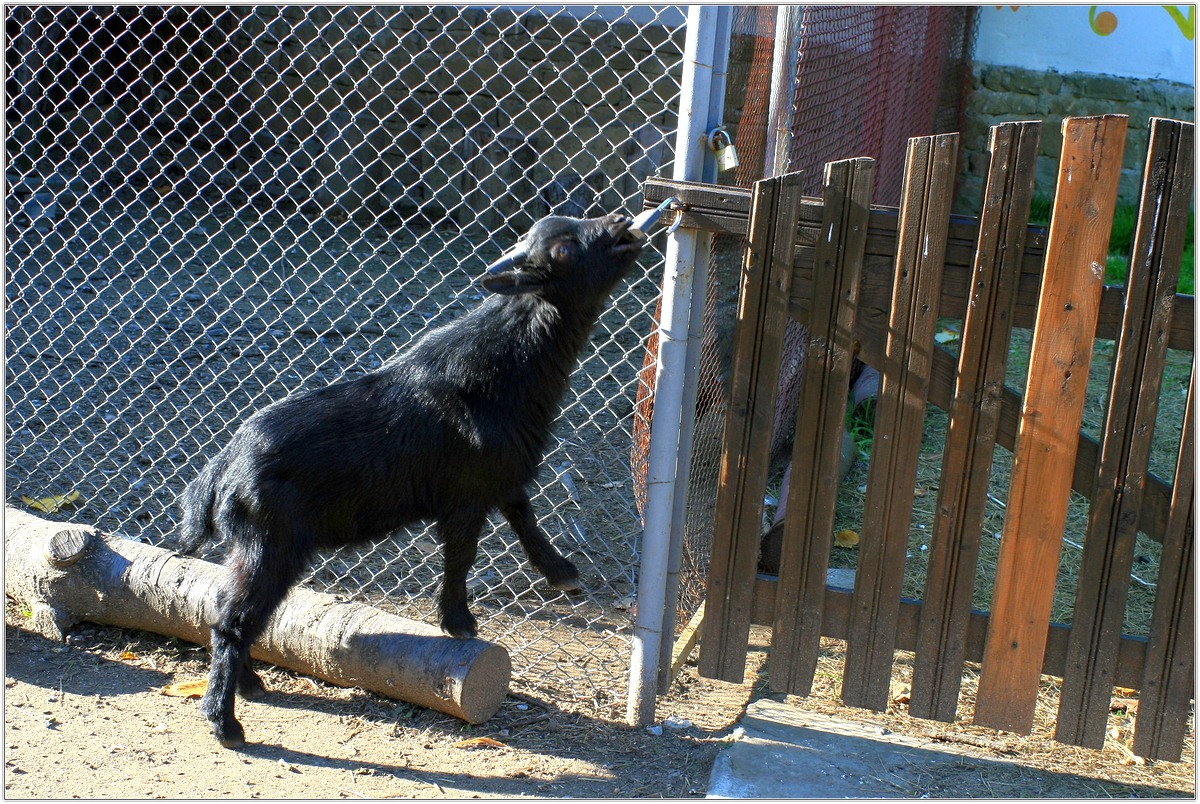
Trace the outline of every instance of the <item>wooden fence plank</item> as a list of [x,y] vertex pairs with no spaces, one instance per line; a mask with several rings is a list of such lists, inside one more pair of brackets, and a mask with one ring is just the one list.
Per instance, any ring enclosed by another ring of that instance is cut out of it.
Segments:
[[1166,356],[1166,336],[1186,238],[1193,185],[1192,125],[1175,121],[1153,120],[1127,282],[1124,326],[1116,347],[1095,494],[1091,500],[1072,621],[1072,630],[1056,728],[1057,741],[1102,749],[1110,707],[1116,645],[1122,630],[1144,485],[1149,463],[1160,388]]
[[991,128],[989,173],[985,189],[972,282],[973,294],[963,325],[957,375],[939,483],[938,501],[932,533],[913,673],[910,712],[919,717],[952,722],[956,715],[990,474],[999,419],[1013,312],[1035,178],[1041,124],[1037,122],[1004,123]]
[[993,595],[992,613],[980,678],[975,717],[976,724],[1025,733],[1031,730],[1072,476],[1120,171],[1127,117],[1119,115],[1064,119],[1062,154],[1030,360],[1029,379],[1021,413],[1021,421]]
[[1138,756],[1175,761],[1180,760],[1194,686],[1194,646],[1195,640],[1194,581],[1195,574],[1194,535],[1195,471],[1194,421],[1196,397],[1196,369],[1194,361],[1175,477],[1174,497],[1170,522],[1162,548],[1154,609],[1147,647],[1134,737],[1133,750]]
[[740,683],[743,678],[752,604],[752,580],[755,574],[783,338],[799,197],[799,173],[756,182],[750,240],[743,272],[731,367],[730,403],[727,411],[714,522],[713,539],[699,667],[702,676]]
[[870,196],[876,160],[861,157],[825,165],[822,236],[817,245],[813,313],[806,322],[809,334],[805,371],[802,377],[792,460],[792,475],[782,544],[780,574],[781,593],[774,624],[771,684],[774,690],[805,695],[811,688],[821,633],[825,583],[839,475],[840,452],[853,348],[852,338],[860,267],[866,238]]
[[898,612],[912,515],[913,494],[923,433],[946,237],[954,190],[959,138],[956,133],[910,139],[907,152],[888,335],[874,422],[875,436],[872,449],[842,690],[843,702],[880,711],[888,705]]

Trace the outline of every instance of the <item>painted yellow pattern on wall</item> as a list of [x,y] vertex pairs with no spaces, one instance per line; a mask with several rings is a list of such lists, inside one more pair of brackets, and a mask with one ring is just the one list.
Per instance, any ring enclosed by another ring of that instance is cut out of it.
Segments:
[[[1192,5],[1181,7],[1173,5],[1160,6],[1171,18],[1175,22],[1181,33],[1188,41],[1193,41],[1195,37],[1195,21],[1196,7]],[[1109,36],[1116,30],[1118,23],[1117,15],[1111,11],[1098,11],[1099,6],[1092,5],[1089,9],[1089,25],[1098,36]],[[1022,6],[1016,5],[1007,6],[1011,11],[1015,12]],[[995,9],[1000,10],[1005,6],[996,5]]]
[[[1177,6],[1161,6],[1175,23],[1184,37],[1189,41],[1193,41],[1195,37],[1195,6],[1185,6],[1186,13]],[[1089,11],[1089,23],[1093,31],[1099,36],[1108,36],[1116,30],[1119,21],[1113,11],[1103,11],[1097,12],[1098,6],[1090,6]]]

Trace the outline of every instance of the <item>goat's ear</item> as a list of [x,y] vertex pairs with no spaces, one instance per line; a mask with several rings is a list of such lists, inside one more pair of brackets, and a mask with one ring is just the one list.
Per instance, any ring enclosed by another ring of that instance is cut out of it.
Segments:
[[543,284],[541,279],[524,272],[512,270],[485,274],[480,280],[481,285],[490,292],[505,295],[518,295],[538,291]]

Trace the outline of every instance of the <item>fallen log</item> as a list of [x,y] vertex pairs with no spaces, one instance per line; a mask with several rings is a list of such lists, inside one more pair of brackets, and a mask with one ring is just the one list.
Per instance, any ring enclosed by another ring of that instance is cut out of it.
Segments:
[[[30,608],[32,627],[47,638],[62,640],[81,621],[148,631],[207,646],[219,592],[228,572],[221,566],[102,532],[86,525],[46,521],[9,505],[5,509],[5,593]],[[363,604],[341,602],[330,595],[293,588],[250,651],[252,657],[344,686],[355,686],[442,712],[476,725],[489,719],[499,708],[508,690],[512,664],[505,648],[479,639],[461,640],[444,636],[437,627],[395,616]]]

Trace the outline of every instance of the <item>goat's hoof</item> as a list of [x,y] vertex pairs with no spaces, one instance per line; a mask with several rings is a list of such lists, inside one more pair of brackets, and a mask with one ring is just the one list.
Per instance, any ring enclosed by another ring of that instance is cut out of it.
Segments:
[[239,680],[237,687],[238,694],[245,700],[256,700],[267,695],[268,691],[261,679],[256,673],[250,670],[246,670]]
[[213,724],[213,734],[222,747],[230,749],[242,748],[245,744],[245,739],[244,730],[236,720],[230,725]]
[[446,615],[442,617],[441,625],[442,631],[453,638],[466,640],[476,637],[477,631],[474,617],[467,612],[465,617],[461,614]]
[[580,591],[581,587],[580,576],[575,566],[564,558],[563,565],[549,571],[544,571],[543,575],[552,589],[568,592]]

